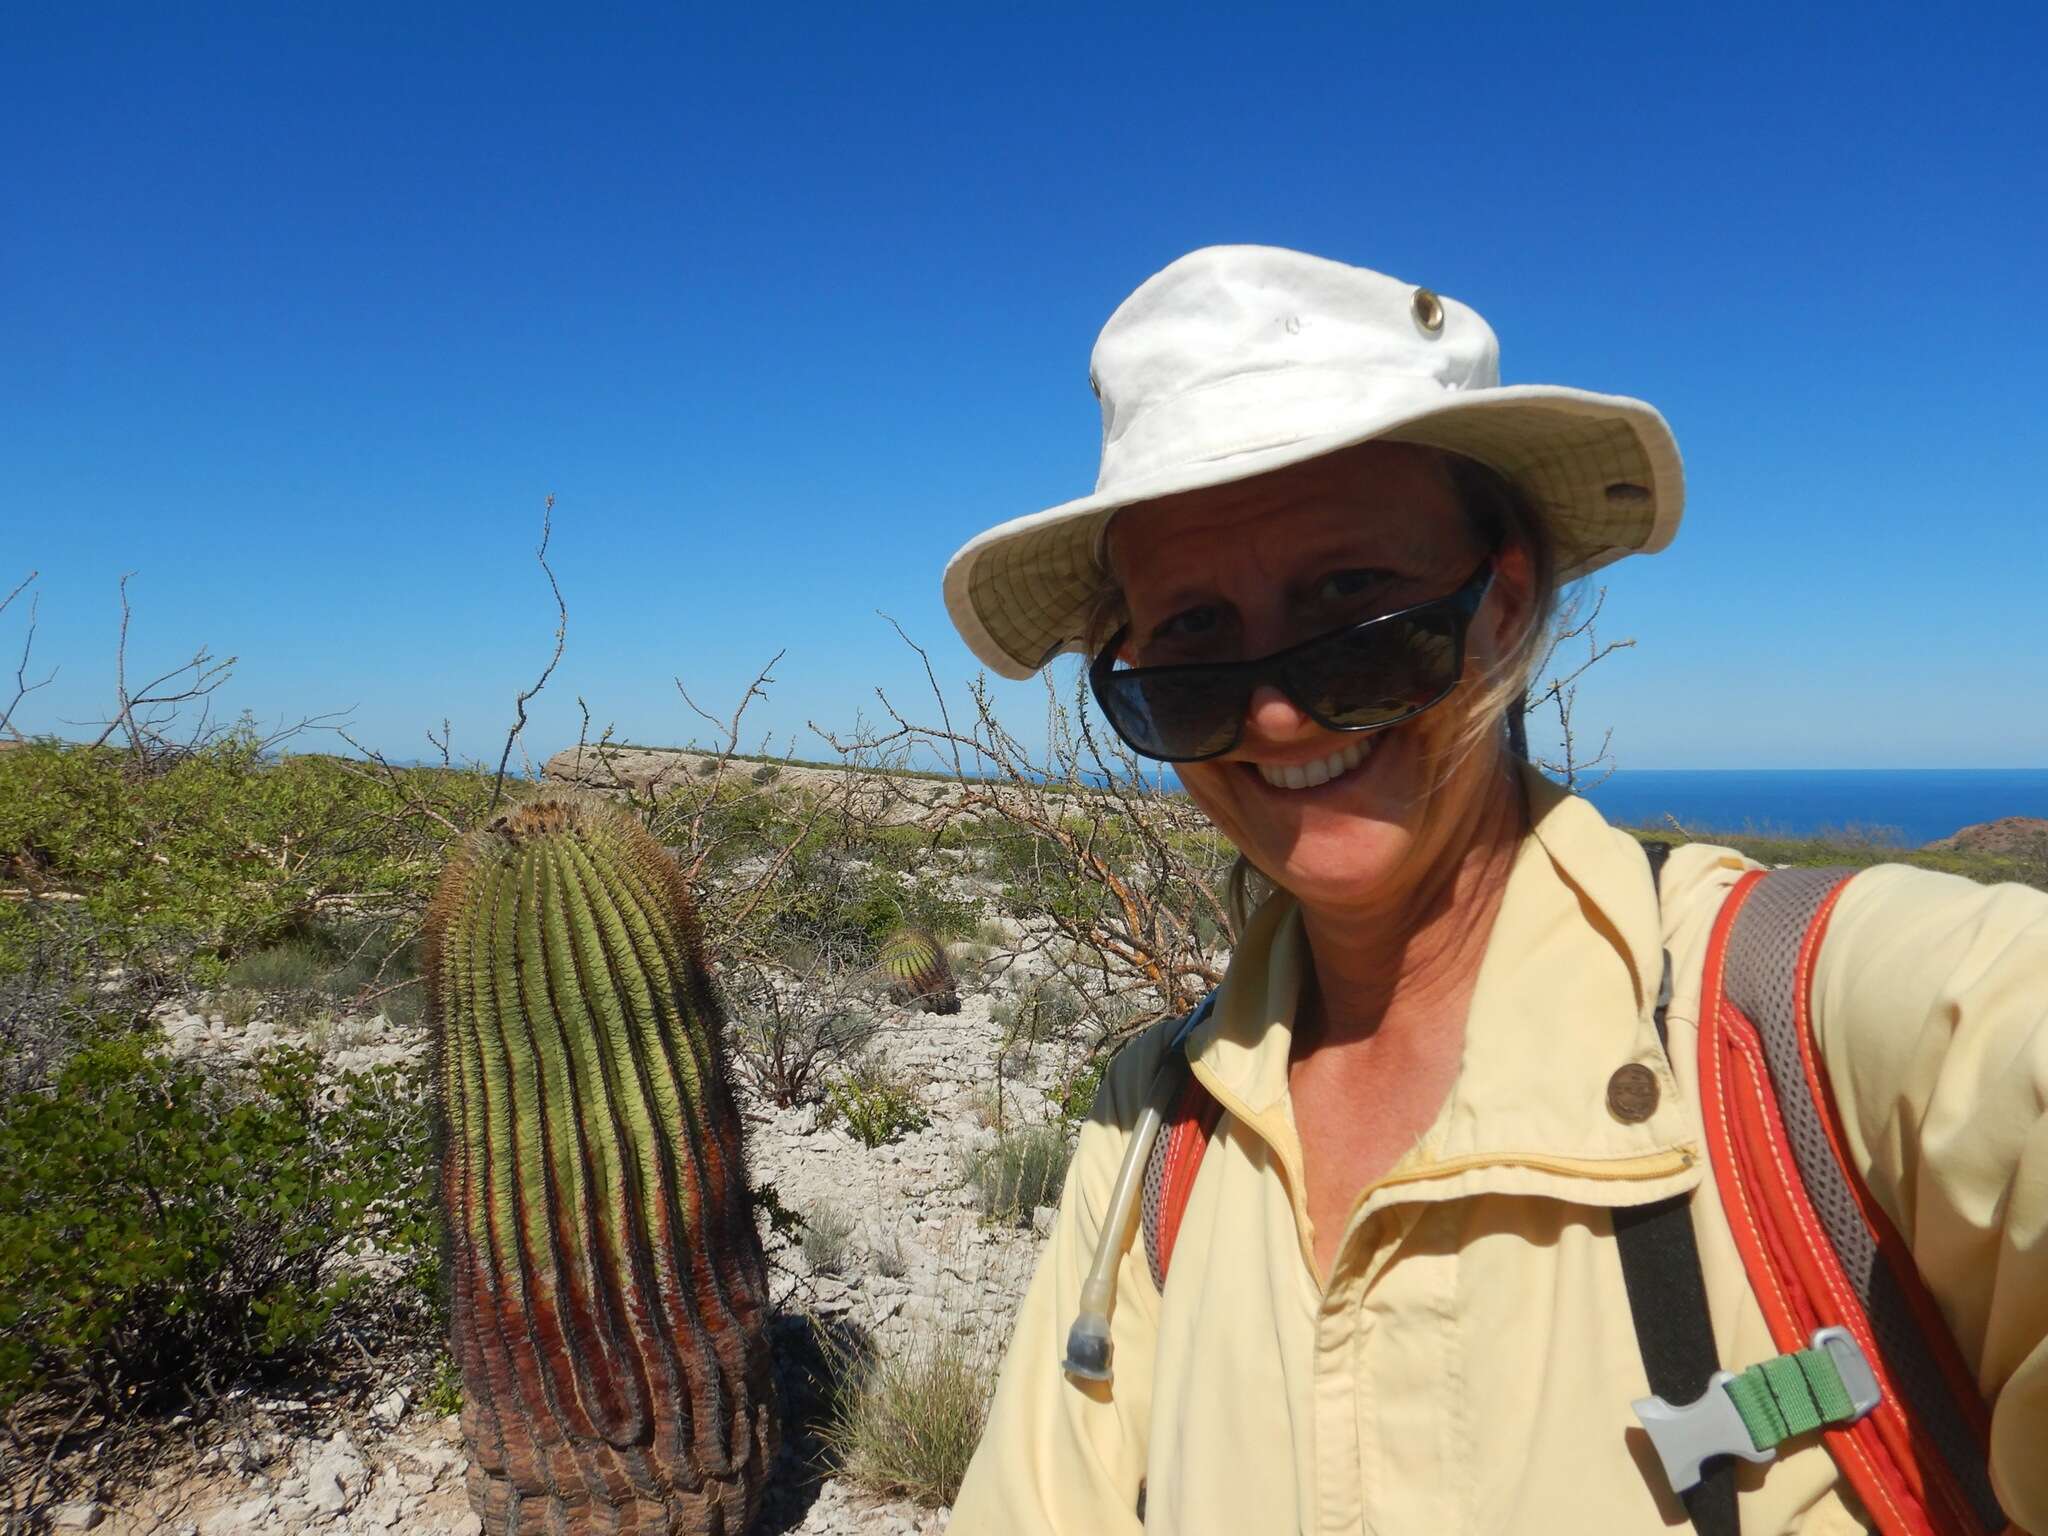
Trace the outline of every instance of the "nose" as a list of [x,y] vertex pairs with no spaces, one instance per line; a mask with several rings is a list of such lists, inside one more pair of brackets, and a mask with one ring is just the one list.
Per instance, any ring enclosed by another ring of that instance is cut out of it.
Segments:
[[1274,685],[1268,683],[1259,685],[1249,700],[1246,713],[1246,736],[1270,742],[1281,743],[1297,741],[1312,735],[1321,729],[1313,719]]

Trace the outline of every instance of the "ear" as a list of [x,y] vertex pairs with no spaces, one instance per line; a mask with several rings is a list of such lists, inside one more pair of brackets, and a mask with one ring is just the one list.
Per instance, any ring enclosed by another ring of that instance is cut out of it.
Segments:
[[1504,651],[1511,637],[1517,636],[1530,617],[1533,597],[1533,562],[1525,545],[1510,542],[1496,555],[1496,571],[1488,605],[1494,609],[1491,638],[1493,651],[1497,655]]

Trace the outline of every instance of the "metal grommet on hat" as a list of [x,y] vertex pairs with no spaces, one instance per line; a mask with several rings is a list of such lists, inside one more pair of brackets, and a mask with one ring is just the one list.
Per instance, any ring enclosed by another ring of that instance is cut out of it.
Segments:
[[1412,304],[1413,313],[1417,323],[1423,331],[1432,335],[1441,334],[1445,321],[1445,311],[1441,300],[1437,294],[1426,288],[1418,287],[1414,292]]
[[1640,1123],[1649,1119],[1656,1109],[1660,1094],[1656,1076],[1649,1067],[1640,1063],[1629,1063],[1615,1070],[1608,1082],[1606,1094],[1607,1107],[1616,1120],[1626,1124]]

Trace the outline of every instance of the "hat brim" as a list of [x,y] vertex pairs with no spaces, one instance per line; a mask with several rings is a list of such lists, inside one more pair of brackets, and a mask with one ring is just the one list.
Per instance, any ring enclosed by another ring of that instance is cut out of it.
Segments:
[[1348,431],[1274,443],[1134,481],[1000,524],[969,541],[948,561],[943,592],[950,616],[975,655],[1000,676],[1027,678],[1060,653],[1081,649],[1087,606],[1103,582],[1102,543],[1110,516],[1128,506],[1254,477],[1373,440],[1411,442],[1454,452],[1486,464],[1514,482],[1548,524],[1556,542],[1560,580],[1578,578],[1626,555],[1659,551],[1674,537],[1683,509],[1683,471],[1675,439],[1660,413],[1642,401],[1555,386],[1519,385],[1472,391]]

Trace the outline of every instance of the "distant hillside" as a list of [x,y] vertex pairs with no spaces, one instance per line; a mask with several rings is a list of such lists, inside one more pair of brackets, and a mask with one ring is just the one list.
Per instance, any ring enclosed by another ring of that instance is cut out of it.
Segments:
[[1926,849],[1987,853],[2016,858],[2048,858],[2048,818],[2013,816],[1968,826],[1946,837],[1934,840],[1924,845]]

